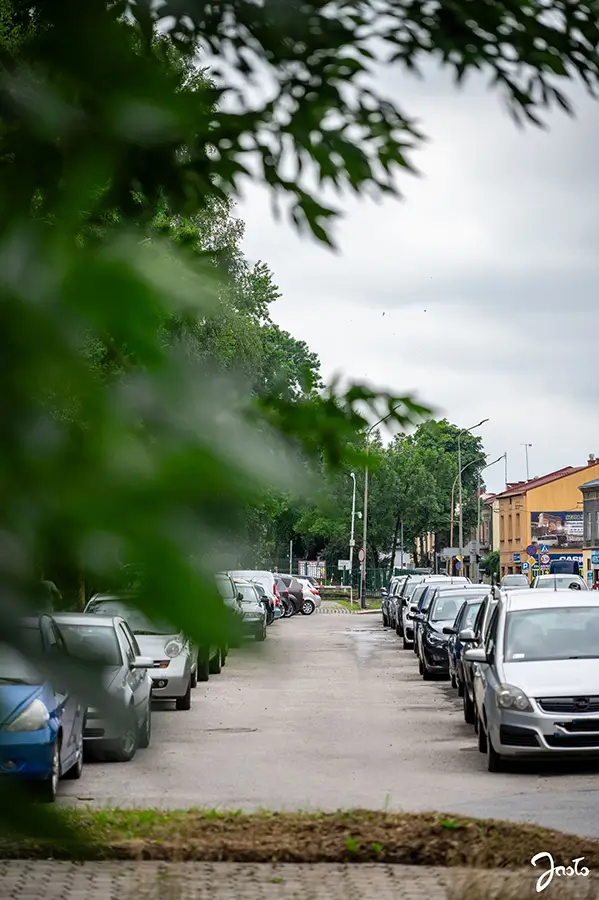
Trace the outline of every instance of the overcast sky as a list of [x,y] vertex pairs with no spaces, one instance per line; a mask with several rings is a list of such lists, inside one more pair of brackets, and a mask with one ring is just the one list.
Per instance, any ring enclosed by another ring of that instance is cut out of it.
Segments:
[[[247,226],[245,251],[252,260],[263,259],[272,269],[284,297],[272,308],[273,318],[319,354],[325,379],[337,373],[400,393],[408,390],[456,423],[466,428],[485,417],[491,419],[480,431],[491,460],[507,450],[510,481],[526,477],[524,441],[533,445],[529,452],[531,478],[566,465],[584,464],[590,452],[599,455],[596,358],[599,322],[597,229],[599,178],[596,156],[599,139],[599,107],[575,92],[577,119],[555,113],[549,131],[516,128],[497,93],[488,92],[480,79],[459,92],[445,74],[433,72],[421,83],[397,72],[385,85],[407,114],[417,116],[430,141],[412,157],[423,175],[400,177],[404,200],[377,203],[348,197],[344,203],[346,214],[336,231],[339,253],[335,254],[273,218],[267,192],[251,185],[238,209]],[[502,462],[485,473],[490,490],[504,487]]]

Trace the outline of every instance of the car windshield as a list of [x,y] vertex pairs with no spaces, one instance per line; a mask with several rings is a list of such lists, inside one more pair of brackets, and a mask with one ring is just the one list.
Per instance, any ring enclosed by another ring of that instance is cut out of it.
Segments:
[[418,587],[420,586],[421,582],[417,580],[408,580],[403,590],[403,596],[408,599],[412,597]]
[[254,603],[258,602],[258,598],[256,593],[256,589],[252,585],[244,584],[240,584],[236,583],[236,587],[238,591],[242,594],[242,603]]
[[440,594],[436,597],[431,606],[429,617],[432,622],[447,621],[454,622],[463,602],[463,598]]
[[221,596],[225,600],[230,600],[235,599],[235,594],[233,584],[229,578],[221,576],[216,576],[216,585]]
[[119,616],[124,619],[135,634],[146,635],[168,635],[176,633],[176,629],[166,621],[152,621],[142,612],[118,600],[97,601],[88,611],[96,615]]
[[[464,602],[470,597],[478,595],[476,591],[463,592],[459,590],[439,593],[435,603],[434,609],[431,610],[430,616],[433,621],[447,620],[451,618],[454,621]],[[443,606],[442,603],[448,604],[450,601],[455,603],[456,611],[452,618],[450,615],[445,615],[445,612],[450,612],[452,607],[448,606]],[[480,593],[481,598],[487,594],[489,589],[482,587]]]
[[552,588],[557,585],[557,589],[569,589],[571,584],[575,584],[578,589],[584,590],[588,589],[582,580],[575,576],[569,575],[557,575],[539,576],[535,579],[535,587],[540,588]]
[[508,575],[503,577],[501,584],[502,587],[513,587],[523,585],[521,586],[528,587],[528,579],[526,575],[517,574]]
[[[24,657],[11,647],[5,644],[0,644],[0,685],[15,684],[21,684],[38,685],[43,683],[44,679]],[[38,653],[42,648],[41,639],[38,644]],[[34,631],[34,629],[28,629],[28,631]],[[40,637],[38,630],[38,637]]]
[[513,611],[508,613],[504,649],[504,657],[507,662],[520,662],[599,658],[599,607],[564,606],[555,608]]
[[91,660],[105,666],[122,666],[122,657],[116,633],[112,626],[98,626],[91,624],[66,624],[60,623],[59,628],[69,653],[82,659]]

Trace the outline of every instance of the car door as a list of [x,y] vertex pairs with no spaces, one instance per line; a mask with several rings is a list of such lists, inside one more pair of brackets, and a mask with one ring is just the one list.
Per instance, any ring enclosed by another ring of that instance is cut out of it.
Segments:
[[[72,764],[78,749],[79,741],[83,726],[83,709],[78,699],[62,683],[61,685],[59,677],[53,687],[55,694],[56,706],[61,710],[62,743],[61,748],[61,768],[63,772],[68,770]],[[44,617],[42,621],[42,630],[45,644],[48,652],[59,664],[67,658],[68,654],[64,641],[54,621],[49,617]]]
[[124,652],[124,657],[127,668],[125,679],[133,697],[136,718],[139,725],[143,723],[146,712],[147,690],[146,678],[147,670],[133,668],[132,665],[136,657],[141,655],[137,642],[128,625],[124,622],[119,622],[116,626],[120,644]]
[[467,603],[465,600],[464,602],[459,610],[455,620],[451,627],[454,629],[453,633],[449,635],[448,639],[447,648],[449,663],[450,676],[456,674],[457,663],[456,656],[456,648],[457,636],[462,626],[461,624],[465,617],[465,612],[467,607]]
[[418,656],[422,657],[422,639],[423,631],[429,607],[433,598],[434,592],[431,588],[427,586],[423,590],[420,600],[418,610],[418,618],[415,623],[416,648]]
[[[489,665],[488,663],[473,663],[472,670],[473,696],[478,717],[482,717]],[[496,606],[490,616],[489,625],[480,645],[484,648],[488,655],[493,655],[496,641],[498,616],[498,607]]]
[[473,699],[473,663],[464,659],[463,652],[468,646],[475,647],[479,645],[487,607],[489,602],[488,596],[483,602],[478,612],[472,629],[477,638],[475,642],[469,645],[467,643],[462,649],[462,668],[464,680],[465,690],[470,698]]

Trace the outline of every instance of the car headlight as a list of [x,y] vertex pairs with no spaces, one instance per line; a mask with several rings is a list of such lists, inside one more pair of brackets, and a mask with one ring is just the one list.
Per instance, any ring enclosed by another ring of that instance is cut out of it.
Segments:
[[174,639],[167,642],[165,646],[164,651],[167,656],[172,659],[178,656],[183,650],[183,644],[179,639]]
[[497,704],[500,708],[518,711],[532,711],[532,707],[526,694],[520,689],[511,685],[502,684],[498,686],[496,695],[497,699]]
[[40,730],[48,724],[50,716],[46,705],[39,699],[34,699],[17,717],[10,725],[6,726],[6,730],[10,732],[27,732]]
[[433,632],[427,633],[427,642],[435,646],[443,646],[446,642],[446,638],[442,635]]

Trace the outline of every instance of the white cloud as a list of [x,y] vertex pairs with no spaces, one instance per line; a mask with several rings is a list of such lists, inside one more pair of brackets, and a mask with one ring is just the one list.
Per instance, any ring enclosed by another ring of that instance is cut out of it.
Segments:
[[[530,442],[531,475],[585,461],[589,451],[599,453],[593,359],[599,319],[596,297],[599,263],[596,251],[598,181],[594,157],[599,135],[597,106],[577,94],[577,120],[554,114],[550,131],[516,128],[497,96],[484,90],[480,79],[460,93],[437,71],[423,82],[402,78],[401,107],[417,117],[430,142],[412,157],[423,177],[401,176],[403,202],[344,199],[345,216],[336,230],[340,252],[335,254],[306,238],[300,238],[287,223],[274,221],[267,192],[251,184],[238,211],[247,222],[246,253],[269,263],[284,294],[272,314],[279,324],[307,342],[321,357],[325,377],[338,373],[401,393],[409,390],[464,427],[487,416],[491,419],[482,432],[490,459],[508,450],[510,479],[525,477],[524,442]],[[503,486],[501,464],[487,473],[491,488]]]

